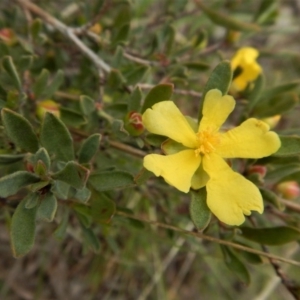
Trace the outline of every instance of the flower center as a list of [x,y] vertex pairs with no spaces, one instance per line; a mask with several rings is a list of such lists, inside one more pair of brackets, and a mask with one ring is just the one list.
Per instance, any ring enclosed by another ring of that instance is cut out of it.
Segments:
[[198,156],[200,154],[205,155],[210,153],[216,150],[217,145],[220,144],[220,134],[217,132],[213,132],[212,130],[208,129],[200,131],[196,135],[197,140],[198,144],[198,148],[195,151],[196,156]]

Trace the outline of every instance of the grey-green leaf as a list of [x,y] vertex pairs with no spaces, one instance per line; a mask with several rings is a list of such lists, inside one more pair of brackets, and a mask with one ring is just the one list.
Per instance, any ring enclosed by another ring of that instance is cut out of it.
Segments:
[[89,170],[81,165],[73,161],[71,161],[66,164],[64,168],[58,172],[53,174],[52,177],[53,179],[62,181],[70,185],[75,188],[80,189],[82,189],[85,185],[89,175]]
[[19,191],[18,190],[26,186],[37,182],[40,181],[40,178],[34,174],[26,171],[18,171],[16,172],[5,176],[0,179],[0,197],[7,197],[15,194]]
[[15,88],[16,88],[20,91],[22,91],[22,84],[19,76],[12,58],[11,56],[6,56],[2,59],[2,63],[3,67],[9,75],[10,76]]
[[55,196],[51,193],[47,193],[44,198],[43,198],[39,207],[38,206],[37,217],[40,219],[48,222],[52,222],[55,216],[57,209],[57,200]]
[[300,230],[291,227],[283,226],[268,228],[253,228],[244,226],[239,228],[242,232],[242,236],[248,239],[261,244],[269,245],[273,246],[282,245],[290,242],[295,241],[300,239]]
[[222,61],[222,62],[218,64],[212,72],[204,88],[202,96],[202,99],[199,111],[199,119],[201,119],[202,115],[202,111],[204,99],[205,99],[206,93],[212,89],[217,89],[221,91],[222,95],[226,95],[231,84],[232,78],[232,73],[231,66],[229,61]]
[[13,215],[10,229],[11,243],[13,254],[16,257],[20,257],[26,254],[30,251],[33,246],[35,237],[35,229],[36,225],[35,220],[36,215],[37,207],[30,209],[25,208],[26,200],[27,199],[23,199],[19,204]]
[[82,111],[85,116],[86,114],[86,116],[90,114],[94,111],[95,111],[95,101],[91,98],[87,96],[83,95],[81,95],[80,98],[80,105],[81,111]]
[[87,163],[91,160],[98,150],[99,148],[101,137],[101,135],[99,134],[94,134],[90,136],[89,136],[84,142],[81,147],[78,154],[78,159],[79,163]]
[[273,156],[277,156],[281,157],[286,156],[296,156],[300,154],[300,137],[296,136],[280,136],[281,144],[281,146],[277,152],[272,155]]
[[101,192],[102,191],[113,190],[119,188],[125,188],[130,187],[135,185],[134,179],[132,175],[129,173],[124,171],[120,171],[116,170],[117,171],[107,171],[95,173],[90,176],[88,182],[92,185],[94,189]]
[[57,117],[50,113],[46,113],[42,126],[41,131],[40,137],[42,145],[45,147],[50,155],[55,155],[55,159],[63,161],[69,161],[74,159],[74,155],[73,144],[72,138],[66,126]]
[[2,120],[6,133],[11,140],[19,147],[24,150],[28,152],[35,153],[38,149],[38,140],[35,134],[31,125],[24,117],[17,113],[9,109],[5,108],[1,112]]
[[159,84],[151,89],[147,95],[144,101],[144,103],[141,110],[141,113],[145,112],[147,108],[150,108],[155,104],[162,101],[166,100],[170,100],[170,99],[172,95],[174,86],[171,84]]
[[191,200],[189,209],[192,220],[198,230],[204,230],[208,225],[210,221],[211,217],[211,212],[207,205],[206,201],[207,195],[205,187],[197,191],[191,191]]

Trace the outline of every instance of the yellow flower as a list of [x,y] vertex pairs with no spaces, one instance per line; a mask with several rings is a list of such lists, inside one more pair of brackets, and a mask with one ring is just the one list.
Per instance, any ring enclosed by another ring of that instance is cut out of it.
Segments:
[[245,221],[244,215],[250,215],[251,209],[263,213],[263,203],[261,195],[257,187],[238,173],[233,171],[223,158],[261,158],[275,153],[280,148],[280,140],[277,134],[269,131],[269,126],[262,121],[252,118],[245,121],[241,125],[226,132],[221,132],[220,128],[234,108],[235,102],[232,96],[227,95],[223,96],[219,90],[213,89],[206,94],[203,107],[203,117],[199,125],[192,124],[190,118],[184,117],[172,101],[165,101],[157,103],[143,114],[143,122],[146,129],[150,132],[168,137],[182,146],[182,151],[168,155],[151,154],[144,157],[144,167],[152,172],[157,176],[162,176],[166,182],[183,192],[187,193],[190,188],[198,189],[206,185],[207,195],[207,204],[210,209],[221,221],[230,225],[239,225]]
[[256,58],[259,56],[259,52],[254,48],[249,47],[245,47],[238,50],[234,56],[231,61],[231,66],[234,74],[236,71],[237,75],[233,78],[232,85],[233,89],[237,91],[241,91],[245,89],[249,83],[255,80],[262,71],[260,65],[256,62]]

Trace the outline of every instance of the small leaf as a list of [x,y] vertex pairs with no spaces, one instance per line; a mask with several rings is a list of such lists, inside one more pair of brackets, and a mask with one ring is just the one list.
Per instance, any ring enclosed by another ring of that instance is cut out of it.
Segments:
[[273,169],[268,171],[266,175],[266,179],[269,180],[273,181],[275,183],[290,175],[295,173],[300,172],[300,164],[298,163],[289,163],[278,166],[277,166]]
[[60,112],[60,117],[63,122],[69,126],[78,127],[87,123],[87,121],[85,117],[80,113],[71,109],[62,107],[61,106],[59,110]]
[[27,199],[23,199],[19,204],[14,213],[12,218],[10,232],[12,249],[14,257],[20,257],[26,254],[30,251],[33,246],[35,237],[35,229],[36,225],[35,220],[37,209],[37,207],[30,209],[25,208],[26,200]]
[[173,92],[173,88],[174,88],[173,84],[159,84],[151,89],[147,95],[144,101],[143,107],[142,108],[141,113],[143,113],[147,110],[146,109],[150,108],[155,104],[162,101],[169,100],[170,100],[171,97]]
[[103,223],[107,223],[110,221],[116,210],[116,207],[115,202],[102,193],[93,192],[92,194],[91,201],[91,211],[93,219],[98,222]]
[[22,91],[22,84],[19,76],[12,58],[11,56],[4,56],[2,60],[3,67],[9,75],[13,81],[14,87],[20,91]]
[[281,211],[283,211],[285,207],[283,203],[282,203],[277,195],[273,192],[269,190],[263,188],[259,188],[260,192],[264,200],[265,201],[270,203],[275,206],[275,207]]
[[247,31],[245,32],[259,31],[260,27],[255,24],[243,22],[239,21],[217,11],[209,8],[205,6],[199,1],[195,2],[211,20],[213,22],[218,25],[219,25],[228,29],[239,31]]
[[292,90],[293,90],[299,86],[300,82],[300,81],[295,81],[293,82],[285,83],[281,85],[279,85],[275,87],[270,88],[264,91],[261,97],[262,99],[267,98],[271,98],[283,93],[289,92]]
[[75,188],[80,189],[84,187],[88,178],[89,174],[90,171],[88,169],[77,163],[72,161],[69,161],[62,170],[58,172],[53,174],[52,177],[53,179],[62,181],[70,185]]
[[281,157],[290,156],[296,156],[300,154],[300,137],[296,136],[280,136],[281,144],[281,146],[277,152],[272,155],[273,156]]
[[34,156],[34,161],[35,165],[38,161],[42,161],[45,165],[47,169],[48,170],[49,170],[51,162],[50,159],[49,155],[46,149],[44,148],[40,148],[36,153]]
[[165,154],[169,155],[177,153],[184,150],[185,150],[189,149],[183,145],[182,144],[175,141],[171,139],[167,139],[161,144],[161,148],[164,153]]
[[83,189],[76,189],[72,188],[70,194],[70,198],[76,198],[74,199],[81,201],[79,202],[85,203],[89,200],[91,196],[91,192],[88,188],[84,187]]
[[40,74],[37,78],[35,83],[33,86],[33,91],[36,98],[40,98],[46,88],[47,87],[50,74],[48,70],[43,68]]
[[143,95],[140,87],[138,85],[134,90],[132,94],[130,96],[128,100],[128,112],[135,111],[139,112],[141,107],[141,102]]
[[100,249],[100,244],[99,240],[95,234],[92,230],[83,226],[81,227],[84,240],[87,245],[93,252],[98,253]]
[[129,173],[124,171],[103,171],[105,172],[100,172],[90,175],[88,183],[89,182],[94,188],[94,189],[100,192],[103,191],[112,190],[120,188],[125,188],[130,187],[135,185],[133,176]]
[[250,275],[247,269],[243,263],[227,246],[221,245],[221,247],[224,257],[226,266],[237,275],[238,278],[247,285],[249,285],[251,280]]
[[80,106],[81,110],[85,116],[90,115],[94,110],[95,112],[95,101],[91,98],[87,96],[83,95],[81,95],[80,98]]
[[51,193],[47,193],[41,201],[41,203],[39,207],[38,206],[37,217],[40,219],[48,222],[52,222],[55,216],[57,209],[57,200],[55,196]]
[[57,160],[65,161],[69,161],[74,159],[74,155],[73,144],[72,138],[66,126],[57,117],[50,113],[46,113],[43,122],[40,136],[42,145],[46,148],[50,155],[54,155]]
[[149,69],[149,67],[147,66],[142,65],[134,68],[131,68],[125,72],[123,72],[123,74],[126,79],[127,84],[132,85],[134,85],[143,80],[143,78]]
[[24,198],[25,204],[25,208],[27,209],[31,209],[37,206],[39,198],[39,194],[37,193],[30,193]]
[[284,226],[268,228],[253,228],[241,226],[240,228],[243,237],[258,243],[268,245],[274,246],[281,245],[300,239],[300,232],[298,229]]
[[211,217],[211,212],[207,205],[206,200],[207,195],[206,190],[207,189],[203,188],[197,191],[192,191],[191,189],[191,200],[189,209],[190,211],[191,218],[194,224],[198,230],[204,230],[208,225],[210,221]]
[[11,140],[19,147],[24,150],[33,153],[38,150],[38,140],[36,136],[30,123],[22,116],[4,107],[1,112],[2,120],[6,133]]
[[149,178],[153,176],[153,173],[144,168],[135,176],[134,180],[137,185],[141,185],[145,183]]
[[187,62],[183,64],[185,66],[190,69],[195,71],[202,72],[208,70],[210,67],[210,65],[204,62],[198,61],[194,61],[196,62]]
[[101,137],[101,135],[99,134],[94,134],[90,136],[84,141],[84,142],[81,147],[78,154],[78,159],[79,163],[89,163],[98,150],[99,148]]
[[256,104],[259,100],[263,89],[265,84],[265,78],[263,74],[260,74],[253,83],[254,86],[247,95],[247,98],[249,102],[248,105],[248,110],[250,111]]
[[63,240],[64,236],[65,237],[68,225],[69,217],[69,210],[67,209],[65,209],[63,213],[63,217],[58,226],[54,232],[54,237],[59,240]]
[[26,156],[23,154],[19,154],[13,155],[7,154],[3,154],[1,155],[0,156],[0,165],[7,165],[23,160],[23,158]]
[[232,73],[231,66],[229,61],[222,61],[222,62],[218,64],[212,72],[204,88],[199,113],[199,119],[201,119],[202,115],[203,100],[205,99],[206,93],[212,89],[217,89],[221,91],[222,95],[226,95],[231,84],[232,78]]
[[166,141],[168,139],[164,136],[153,134],[148,134],[145,139],[146,142],[151,145],[156,147],[160,147],[162,143]]
[[30,30],[31,34],[33,40],[35,41],[37,40],[39,35],[41,31],[42,25],[42,21],[39,19],[35,19],[31,22],[30,26]]
[[16,172],[5,176],[0,179],[0,197],[7,197],[15,194],[19,191],[18,190],[24,187],[37,182],[40,181],[40,178],[32,173],[30,173],[26,171],[18,171]]
[[67,198],[68,200],[69,188],[70,190],[70,185],[62,181],[57,180],[52,184],[51,188],[51,192],[53,192],[58,198],[66,200]]
[[271,23],[275,18],[276,17],[273,17],[277,15],[278,5],[278,1],[276,0],[262,0],[258,10],[254,17],[254,21],[259,24],[271,24]]
[[73,208],[75,212],[77,217],[82,224],[83,226],[87,228],[91,226],[92,220],[91,212],[91,208],[85,205],[79,204],[75,204],[74,203]]
[[51,98],[53,95],[63,83],[64,81],[64,73],[62,70],[58,70],[55,76],[51,82],[44,91],[43,93],[43,97],[46,98]]

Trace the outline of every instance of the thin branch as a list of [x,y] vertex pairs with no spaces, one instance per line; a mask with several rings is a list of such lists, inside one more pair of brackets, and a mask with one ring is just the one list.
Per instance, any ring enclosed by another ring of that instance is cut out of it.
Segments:
[[42,18],[45,21],[50,24],[63,34],[63,35],[67,37],[93,62],[97,68],[107,73],[111,72],[111,67],[105,62],[96,54],[90,49],[75,35],[74,31],[63,23],[52,16],[43,10],[39,7],[27,0],[16,0],[19,4]]
[[223,245],[224,245],[237,249],[269,258],[275,260],[276,260],[294,265],[300,267],[300,262],[294,260],[288,259],[275,255],[251,248],[238,244],[229,241],[223,240],[210,236],[197,232],[188,231],[177,227],[172,225],[167,224],[149,220],[135,216],[119,211],[118,210],[117,214],[125,217],[135,219],[140,221],[141,222],[155,225],[159,227],[167,229],[184,234],[195,237],[201,239],[217,243]]

